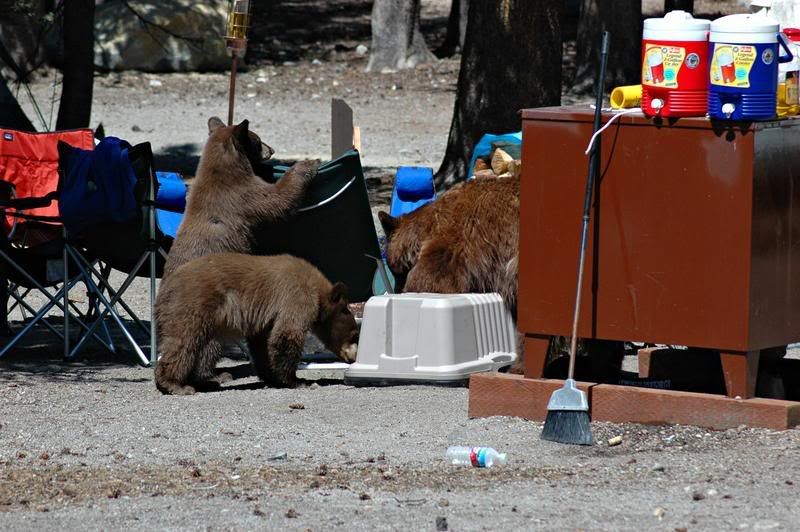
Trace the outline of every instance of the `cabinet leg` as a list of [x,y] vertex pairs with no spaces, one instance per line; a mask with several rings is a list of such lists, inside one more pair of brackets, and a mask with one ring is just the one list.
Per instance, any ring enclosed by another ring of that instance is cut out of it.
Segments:
[[547,360],[551,337],[539,335],[526,335],[524,343],[524,367],[525,365],[524,374],[526,378],[542,378]]
[[726,385],[727,396],[732,397],[738,397],[745,399],[754,397],[756,387],[758,372],[758,366],[760,355],[760,351],[737,352],[728,352],[722,351],[720,354],[723,372]]

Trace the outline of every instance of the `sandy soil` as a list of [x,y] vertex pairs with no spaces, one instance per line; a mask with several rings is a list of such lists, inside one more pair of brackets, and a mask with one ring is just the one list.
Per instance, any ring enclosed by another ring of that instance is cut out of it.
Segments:
[[[800,430],[780,432],[742,427],[726,431],[709,431],[694,427],[593,424],[596,446],[581,449],[539,441],[542,424],[507,418],[467,420],[467,389],[429,387],[354,388],[340,384],[314,385],[291,391],[262,388],[239,360],[224,363],[244,376],[219,393],[165,398],[154,389],[151,369],[137,366],[129,350],[115,356],[89,350],[74,363],[61,362],[58,345],[43,334],[0,361],[0,529],[167,530],[335,529],[348,530],[444,529],[457,530],[666,530],[797,529],[800,518]],[[312,43],[286,65],[264,45],[263,60],[240,77],[236,118],[247,118],[283,160],[329,156],[329,98],[342,96],[353,106],[362,134],[374,205],[384,204],[393,169],[400,164],[438,165],[444,148],[452,110],[458,62],[453,58],[403,74],[366,75],[354,45],[365,42],[362,20],[338,47]],[[226,113],[227,77],[219,74],[157,75],[129,73],[98,76],[92,122],[103,122],[108,134],[154,144],[160,168],[194,172],[209,115]],[[476,470],[446,465],[443,452],[450,444],[491,445],[509,454],[510,464],[490,470]],[[32,89],[42,103],[52,93],[52,77],[39,77]],[[148,304],[142,284],[132,296],[133,308],[143,312]],[[609,448],[606,441],[622,434],[623,444]],[[698,2],[716,10],[723,2]]]

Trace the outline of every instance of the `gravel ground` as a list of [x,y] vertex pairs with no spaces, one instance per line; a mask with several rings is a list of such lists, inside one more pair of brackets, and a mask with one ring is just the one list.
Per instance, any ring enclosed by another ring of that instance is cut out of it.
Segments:
[[[663,427],[593,423],[596,446],[581,449],[539,441],[542,424],[507,418],[467,420],[468,390],[461,388],[412,387],[354,388],[335,383],[313,384],[293,391],[262,388],[241,359],[222,361],[241,377],[220,392],[186,397],[163,397],[154,388],[151,369],[137,366],[130,351],[113,356],[90,350],[73,363],[61,362],[59,347],[43,334],[0,361],[0,530],[213,529],[471,530],[572,529],[593,530],[800,529],[800,430],[777,432],[746,427],[719,432],[684,426]],[[240,76],[236,120],[247,117],[281,160],[329,156],[330,96],[343,97],[354,107],[375,207],[385,204],[391,175],[398,164],[438,165],[444,149],[453,105],[458,60],[447,60],[403,74],[363,74],[363,59],[352,55],[346,62],[301,62],[252,68]],[[206,118],[226,114],[227,78],[222,74],[158,75],[123,73],[97,77],[93,123],[103,122],[108,135],[152,143],[161,169],[178,169],[191,176],[206,134]],[[509,454],[510,464],[488,471],[446,465],[443,452],[450,444],[489,445]],[[42,104],[51,95],[53,74],[37,79],[32,88]],[[143,283],[133,286],[132,305],[140,312],[148,306]],[[622,434],[622,444],[609,448],[607,439]],[[712,10],[722,2],[700,2]]]
[[[312,529],[434,529],[438,519],[445,519],[451,530],[550,529],[633,530],[796,529],[800,513],[800,470],[796,458],[800,443],[800,431],[776,432],[745,427],[719,432],[684,426],[661,427],[594,423],[597,446],[580,448],[539,441],[541,424],[510,418],[466,419],[468,390],[431,387],[354,388],[338,384],[279,390],[260,388],[252,377],[234,382],[221,392],[184,397],[161,396],[152,385],[152,371],[117,360],[92,359],[67,365],[46,356],[11,356],[0,374],[0,530],[81,529]],[[442,455],[450,444],[491,445],[509,454],[510,464],[486,471],[446,465]],[[622,434],[623,444],[609,448],[607,439]],[[226,361],[236,371],[243,363]]]

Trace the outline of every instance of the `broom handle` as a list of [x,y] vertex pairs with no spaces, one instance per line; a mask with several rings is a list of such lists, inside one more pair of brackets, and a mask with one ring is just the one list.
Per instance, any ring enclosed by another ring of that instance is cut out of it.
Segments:
[[[580,306],[588,228],[589,224],[593,188],[595,178],[600,169],[600,148],[601,140],[598,135],[591,148],[582,222],[582,230],[575,302],[570,349],[570,357],[568,373],[568,379],[573,379],[576,359],[578,327],[580,312]],[[600,69],[597,83],[595,108],[593,126],[593,134],[599,130],[601,121],[601,110],[603,101],[604,85],[609,46],[609,31],[604,31],[602,35]]]

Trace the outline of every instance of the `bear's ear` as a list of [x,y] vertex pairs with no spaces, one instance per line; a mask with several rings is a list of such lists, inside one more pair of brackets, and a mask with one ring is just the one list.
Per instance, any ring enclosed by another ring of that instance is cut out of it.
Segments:
[[249,121],[246,119],[239,124],[234,127],[234,137],[242,148],[246,153],[251,141],[249,131]]
[[216,116],[209,118],[208,123],[209,135],[215,131],[221,127],[224,127],[225,125],[220,118]]
[[348,290],[347,286],[341,282],[336,282],[332,287],[329,297],[330,302],[335,305],[346,302]]
[[387,212],[383,211],[378,211],[378,217],[385,234],[387,238],[390,238],[399,225],[400,221],[399,218],[390,216]]

